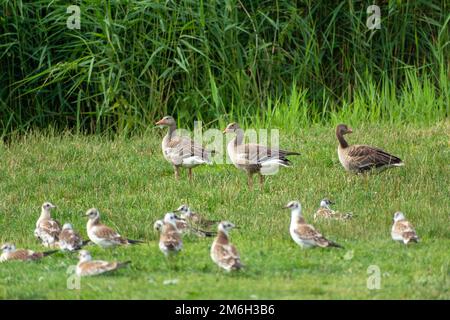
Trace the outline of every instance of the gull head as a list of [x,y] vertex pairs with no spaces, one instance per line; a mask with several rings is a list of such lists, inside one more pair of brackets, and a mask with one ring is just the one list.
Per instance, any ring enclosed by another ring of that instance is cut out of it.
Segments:
[[71,223],[65,223],[62,228],[62,230],[73,230],[73,227]]
[[335,203],[333,202],[327,198],[323,198],[325,199],[322,199],[320,203],[320,207],[329,208],[330,204],[331,205]]
[[57,207],[56,206],[49,202],[44,202],[41,207],[42,211],[49,212],[53,209]]
[[175,213],[169,212],[170,213],[166,213],[164,217],[164,223],[168,223],[176,227],[176,223],[178,219],[179,219]]
[[282,208],[286,209],[290,209],[292,211],[296,210],[301,211],[301,206],[300,202],[296,201],[290,201],[287,205]]
[[82,262],[93,260],[92,259],[90,252],[86,250],[81,250],[79,253],[79,260]]
[[1,246],[1,250],[5,253],[14,252],[16,249],[15,245],[11,243],[6,243]]
[[154,224],[153,228],[154,228],[155,231],[160,232],[162,230],[164,223],[164,221],[162,220],[157,220]]
[[85,217],[86,217],[90,220],[94,220],[99,218],[100,216],[98,209],[94,208],[92,208],[86,211],[88,212],[85,213]]
[[224,232],[226,234],[227,234],[234,228],[236,228],[236,226],[232,223],[228,221],[221,221],[218,226],[218,230]]
[[189,205],[184,204],[182,205],[175,210],[175,212],[180,212],[182,217],[189,217],[192,213],[189,207],[187,206]]
[[405,216],[404,216],[403,212],[398,211],[398,213],[397,211],[394,215],[394,219],[393,217],[394,222],[400,221],[401,220],[405,220]]

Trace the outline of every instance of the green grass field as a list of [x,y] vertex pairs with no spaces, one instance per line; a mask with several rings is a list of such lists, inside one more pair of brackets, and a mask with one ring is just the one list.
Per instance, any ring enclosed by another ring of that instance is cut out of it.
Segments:
[[[172,168],[163,158],[160,148],[161,132],[154,130],[143,136],[110,140],[96,136],[87,136],[28,134],[9,146],[0,145],[0,240],[15,242],[17,246],[42,250],[32,235],[42,202],[50,201],[59,206],[53,216],[62,222],[71,222],[86,237],[85,221],[81,214],[93,206],[99,208],[105,223],[115,227],[125,236],[145,240],[145,244],[108,250],[89,246],[94,258],[105,259],[132,260],[132,266],[108,275],[81,279],[81,290],[69,290],[67,268],[77,263],[76,254],[59,253],[40,261],[27,263],[14,262],[0,264],[0,299],[9,299],[228,299],[450,299],[450,260],[449,145],[450,125],[449,121],[428,127],[374,125],[354,128],[356,132],[348,137],[351,143],[365,143],[379,146],[402,158],[406,165],[368,178],[347,174],[338,161],[333,127],[314,127],[293,132],[280,131],[281,146],[302,152],[301,156],[292,158],[294,166],[268,179],[263,191],[256,185],[253,191],[247,190],[245,174],[230,165],[218,165],[194,169],[194,183],[188,183],[185,171],[179,184],[174,180]],[[153,230],[153,222],[182,203],[188,203],[194,210],[207,214],[212,218],[230,220],[241,228],[232,232],[232,241],[239,249],[246,268],[242,272],[229,274],[218,269],[209,258],[210,239],[184,238],[184,251],[169,265],[158,248],[158,236]],[[356,217],[348,222],[316,222],[316,227],[329,238],[343,245],[345,249],[316,249],[303,252],[289,237],[289,212],[279,209],[290,200],[302,201],[305,217],[312,223],[312,216],[324,196],[336,201],[335,210],[352,211]],[[402,210],[416,227],[422,242],[407,247],[390,240],[391,219],[396,210]],[[370,265],[380,268],[381,286],[380,290],[369,290],[367,284],[373,274],[367,273]]]

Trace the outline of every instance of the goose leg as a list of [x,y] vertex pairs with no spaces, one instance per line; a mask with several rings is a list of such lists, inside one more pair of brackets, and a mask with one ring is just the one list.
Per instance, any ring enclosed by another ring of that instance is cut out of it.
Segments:
[[175,179],[178,180],[179,180],[179,167],[175,166],[174,165]]
[[192,168],[188,168],[189,181],[192,182],[193,175],[192,174]]
[[261,190],[264,186],[264,177],[260,172],[259,177],[259,179]]
[[253,183],[252,174],[250,173],[248,173],[248,186],[251,191],[253,188]]

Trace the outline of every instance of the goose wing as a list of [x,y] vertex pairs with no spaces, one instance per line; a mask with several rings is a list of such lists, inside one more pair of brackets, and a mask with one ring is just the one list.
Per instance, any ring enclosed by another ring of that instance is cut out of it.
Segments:
[[243,162],[242,164],[260,164],[266,161],[277,159],[281,160],[289,164],[289,160],[285,156],[292,155],[298,155],[299,153],[289,151],[281,149],[271,148],[258,144],[251,143],[247,144],[241,145],[236,148],[236,157],[238,161]]
[[175,164],[181,163],[183,159],[194,157],[199,157],[204,160],[208,162],[211,151],[205,149],[203,146],[188,137],[182,136],[175,136],[167,143],[165,151],[166,155],[170,157]]
[[350,146],[347,155],[352,162],[362,171],[369,170],[372,168],[377,168],[389,165],[401,164],[402,160],[399,158],[386,152],[382,149],[365,145],[353,145],[355,146]]

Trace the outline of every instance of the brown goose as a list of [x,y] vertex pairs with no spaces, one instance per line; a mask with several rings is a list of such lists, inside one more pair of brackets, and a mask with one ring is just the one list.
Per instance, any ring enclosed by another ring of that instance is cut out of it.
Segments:
[[176,123],[173,117],[169,116],[165,116],[155,124],[158,126],[167,126],[169,129],[162,142],[162,149],[165,159],[173,166],[175,173],[175,178],[179,180],[179,168],[181,167],[188,168],[189,180],[192,180],[192,168],[205,164],[211,164],[210,157],[211,152],[203,148],[204,147],[188,137],[176,135]]
[[345,170],[357,173],[367,172],[373,169],[383,170],[392,167],[404,166],[404,164],[401,159],[386,152],[378,148],[365,145],[349,145],[344,138],[344,135],[353,132],[351,128],[348,128],[346,124],[341,124],[336,127],[336,136],[339,142],[338,151],[339,159]]
[[227,147],[228,154],[231,160],[236,167],[247,172],[248,176],[248,186],[252,189],[253,182],[252,175],[258,173],[260,177],[260,185],[263,186],[264,180],[264,175],[276,174],[280,166],[286,167],[290,166],[290,162],[286,157],[290,155],[299,155],[300,153],[278,149],[271,148],[262,145],[251,143],[247,144],[243,144],[244,136],[244,132],[237,123],[230,123],[222,133],[232,133],[236,134],[236,137],[230,141]]

